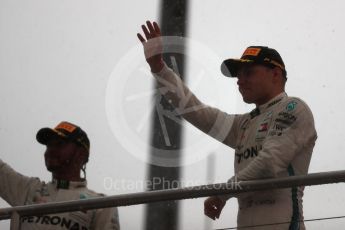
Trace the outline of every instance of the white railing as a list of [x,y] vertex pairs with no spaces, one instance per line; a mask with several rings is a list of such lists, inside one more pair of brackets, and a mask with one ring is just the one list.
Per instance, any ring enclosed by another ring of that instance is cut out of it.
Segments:
[[300,186],[308,186],[343,182],[345,182],[345,170],[337,171],[314,173],[303,176],[295,176],[280,178],[246,181],[242,181],[234,183],[224,183],[203,185],[190,187],[169,189],[170,190],[161,190],[119,195],[81,200],[61,202],[30,205],[13,207],[0,209],[0,220],[7,219],[11,219],[11,229],[18,229],[20,222],[20,216],[49,214],[85,210],[134,205],[142,204],[146,203],[173,200],[178,200],[211,196],[216,195],[235,195],[240,193],[263,190],[267,190],[285,188]]

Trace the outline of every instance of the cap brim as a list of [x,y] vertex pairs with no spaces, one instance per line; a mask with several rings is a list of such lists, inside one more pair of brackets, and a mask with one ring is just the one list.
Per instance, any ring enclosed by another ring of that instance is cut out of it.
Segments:
[[66,138],[66,135],[56,130],[49,128],[43,128],[39,130],[36,135],[36,140],[40,143],[44,145],[46,145],[51,139],[56,138]]
[[222,74],[228,77],[237,77],[237,73],[239,69],[241,66],[250,64],[254,62],[253,60],[243,59],[227,59],[226,61],[225,59],[221,65],[221,70]]

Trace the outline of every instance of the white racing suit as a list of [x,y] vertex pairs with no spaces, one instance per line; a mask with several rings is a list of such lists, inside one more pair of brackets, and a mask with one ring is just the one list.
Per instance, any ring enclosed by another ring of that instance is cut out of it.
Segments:
[[[0,196],[12,206],[17,206],[53,202],[76,200],[92,198],[104,196],[103,194],[96,193],[86,187],[86,181],[82,182],[70,182],[53,180],[53,182],[46,183],[41,181],[37,178],[27,177],[22,175],[15,171],[0,159]],[[20,218],[20,229],[27,230],[102,230],[120,230],[119,224],[117,208],[106,208],[102,209],[64,213],[41,215],[43,216],[24,216]]]
[[[234,164],[236,181],[283,177],[307,174],[312,152],[317,136],[311,111],[303,101],[297,98],[289,97],[283,92],[265,104],[261,105],[251,112],[243,115],[230,115],[215,108],[205,105],[196,98],[173,71],[166,66],[158,73],[153,75],[157,79],[160,93],[171,103],[175,106],[177,112],[199,129],[230,147],[235,149],[235,157]],[[247,193],[238,196],[239,209],[237,220],[238,227],[265,225],[247,229],[263,230],[278,229],[304,229],[302,202],[304,186],[291,188]],[[286,224],[268,225],[275,223],[284,223]]]

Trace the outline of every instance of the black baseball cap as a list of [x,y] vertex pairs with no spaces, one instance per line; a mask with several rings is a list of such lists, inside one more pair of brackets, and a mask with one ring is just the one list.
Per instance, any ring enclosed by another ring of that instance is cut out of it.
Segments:
[[237,74],[240,67],[247,64],[259,64],[271,67],[278,67],[282,69],[284,77],[286,77],[286,72],[285,65],[279,53],[274,49],[264,46],[249,46],[242,55],[240,59],[225,59],[221,65],[221,70],[222,74],[228,77],[237,77]]
[[89,151],[90,147],[90,142],[88,138],[86,133],[78,126],[68,122],[64,121],[60,122],[55,128],[43,128],[38,131],[36,135],[36,138],[38,142],[44,145],[45,145],[53,138],[59,137],[76,143],[79,144],[85,148]]

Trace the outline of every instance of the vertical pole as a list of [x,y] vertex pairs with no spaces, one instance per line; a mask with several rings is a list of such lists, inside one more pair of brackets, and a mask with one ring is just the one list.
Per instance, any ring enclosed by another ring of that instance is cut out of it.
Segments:
[[[206,180],[207,180],[206,184],[212,184],[216,182],[214,182],[215,174],[215,155],[216,154],[212,153],[207,157],[207,171]],[[204,215],[205,220],[204,225],[204,229],[207,230],[212,229],[212,223],[213,223],[211,219],[205,216]]]
[[16,212],[12,212],[11,217],[10,226],[10,230],[19,230],[20,228],[20,215]]
[[[162,156],[162,150],[169,153],[168,158],[172,159],[177,165],[180,161],[180,153],[182,128],[180,124],[161,114],[156,110],[154,117],[152,132],[152,139],[151,160],[156,156]],[[160,25],[163,36],[185,36],[186,32],[187,6],[188,0],[161,0],[161,20]],[[146,206],[146,221],[145,226],[146,230],[178,230],[178,201],[169,201],[167,202],[151,203]],[[164,167],[156,164],[149,165],[148,180],[152,182],[150,190],[170,189],[175,183],[180,181],[180,167]],[[183,53],[164,53],[163,58],[167,65],[180,75],[181,78],[184,78],[184,63],[185,55]],[[172,106],[163,98],[157,96],[155,104],[164,110],[174,111]]]

